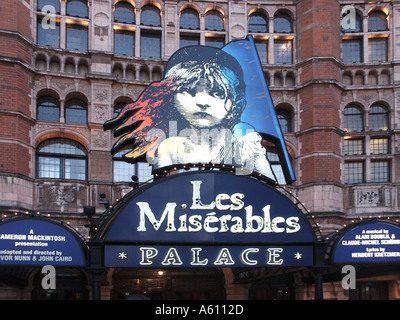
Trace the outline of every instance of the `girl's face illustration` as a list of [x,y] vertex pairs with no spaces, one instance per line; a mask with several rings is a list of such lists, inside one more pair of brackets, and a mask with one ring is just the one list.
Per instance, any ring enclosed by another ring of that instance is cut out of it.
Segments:
[[175,97],[175,105],[179,113],[195,128],[209,128],[221,126],[221,123],[230,113],[232,109],[232,102],[228,97],[225,88],[211,89],[201,86],[190,90],[177,93]]
[[178,112],[195,128],[210,128],[223,126],[222,121],[232,114],[233,102],[232,89],[225,80],[223,74],[217,70],[212,66],[203,66],[192,69],[185,70],[189,76],[189,80],[179,88],[175,95],[175,106]]

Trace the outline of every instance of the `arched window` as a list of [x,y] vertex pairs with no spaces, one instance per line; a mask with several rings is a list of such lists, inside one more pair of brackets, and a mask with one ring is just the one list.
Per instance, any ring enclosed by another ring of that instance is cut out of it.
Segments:
[[119,102],[114,105],[114,110],[113,117],[116,117],[120,112],[127,104],[126,102]]
[[215,10],[210,10],[212,11],[207,12],[205,19],[205,28],[206,30],[223,31],[224,29],[224,21],[223,16],[219,11]]
[[158,8],[152,5],[146,5],[142,8],[141,13],[141,22],[140,20],[141,25],[153,26],[160,27],[161,25],[161,21],[160,12]]
[[88,6],[87,1],[83,0],[68,0],[66,6],[66,15],[71,16],[83,18],[88,18]]
[[268,32],[268,19],[263,13],[259,12],[255,12],[250,15],[248,24],[248,28],[250,33],[264,33]]
[[52,139],[46,140],[39,145],[37,149],[37,178],[71,179],[86,180],[87,176],[87,151],[82,145],[75,141],[61,138]]
[[121,1],[116,4],[115,5],[114,17],[114,21],[120,23],[134,24],[135,22],[135,17],[134,8],[130,3],[123,1]]
[[386,15],[383,12],[379,11],[372,11],[368,16],[368,31],[384,31],[388,30],[388,26],[387,19]]
[[349,132],[356,131],[364,131],[364,128],[363,113],[360,107],[354,106],[349,106],[345,108],[344,113],[344,130]]
[[293,132],[292,131],[292,117],[291,113],[287,110],[283,109],[278,109],[277,108],[276,113],[280,127],[283,133]]
[[277,33],[291,33],[293,32],[292,25],[292,20],[289,14],[285,13],[277,13],[274,18],[274,32]]
[[183,29],[189,29],[196,30],[200,29],[199,19],[199,15],[197,11],[193,9],[189,8],[188,9],[184,9],[181,13],[180,20],[180,28]]
[[[355,20],[349,19],[348,18],[343,20],[341,25],[342,27],[342,32],[346,33],[353,32],[362,32],[363,30],[363,23],[362,18],[357,12],[355,15]],[[347,17],[346,13],[345,12],[344,17]]]
[[[368,39],[368,52],[369,62],[384,62],[388,61],[388,34],[383,37],[379,33],[379,37],[372,37]],[[380,32],[388,30],[388,23],[386,15],[381,11],[376,10],[371,12],[368,17],[368,32]]]
[[87,123],[87,107],[86,103],[82,100],[77,98],[73,98],[73,99],[68,100],[65,105],[65,119],[66,123],[85,124]]
[[51,96],[42,96],[44,97],[40,97],[37,101],[37,120],[53,122],[59,122],[60,118],[60,110],[59,103],[57,99]]
[[40,12],[46,13],[46,6],[50,6],[55,9],[55,14],[60,14],[60,1],[58,0],[37,0],[37,11],[42,11]]
[[383,130],[385,131],[389,129],[389,114],[387,110],[387,108],[382,105],[378,104],[374,104],[370,109],[369,114],[369,129],[372,131],[379,131]]

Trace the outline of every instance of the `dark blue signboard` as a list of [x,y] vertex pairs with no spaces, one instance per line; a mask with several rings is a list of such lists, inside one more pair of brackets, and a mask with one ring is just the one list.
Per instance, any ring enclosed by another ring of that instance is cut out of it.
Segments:
[[122,245],[110,245],[105,247],[105,264],[109,267],[207,267],[256,267],[279,266],[311,266],[313,263],[313,246],[308,246],[217,246],[161,246],[157,245],[153,246],[149,245],[136,246]]
[[382,222],[369,222],[350,227],[349,229],[337,242],[333,254],[333,263],[348,263],[381,262],[400,262],[400,227],[393,224]]
[[4,221],[0,223],[0,265],[43,265],[66,266],[84,266],[86,263],[86,250],[81,239],[68,228],[64,226],[59,222],[35,217],[36,218],[15,218]]
[[278,191],[267,184],[246,176],[240,176],[230,173],[199,171],[176,175],[165,178],[147,188],[140,190],[129,199],[124,199],[123,203],[111,219],[110,223],[103,237],[106,242],[114,242],[119,241],[141,243],[158,243],[162,242],[207,244],[218,243],[292,243],[296,242],[313,243],[315,237],[308,221],[295,204]]
[[[177,266],[179,262],[168,264],[168,256],[173,261],[181,261],[181,266],[193,266],[214,267],[218,265],[219,256],[225,257],[224,264],[233,261],[232,266],[259,266],[278,265],[269,262],[278,261],[284,265],[311,265],[313,260],[313,246],[315,236],[308,221],[295,204],[278,191],[267,184],[246,176],[239,176],[232,173],[197,171],[166,177],[146,188],[142,188],[122,199],[114,210],[101,236],[105,244],[105,262],[107,267],[146,267]],[[141,254],[150,258],[151,264],[141,263]],[[205,265],[193,263],[193,259],[208,261]]]

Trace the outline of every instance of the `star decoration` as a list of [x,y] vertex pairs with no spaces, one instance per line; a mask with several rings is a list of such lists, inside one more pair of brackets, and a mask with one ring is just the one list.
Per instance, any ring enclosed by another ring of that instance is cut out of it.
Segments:
[[298,260],[302,258],[302,254],[298,252],[294,254],[294,258]]
[[120,252],[118,256],[118,258],[120,258],[122,260],[127,259],[127,253],[123,252]]

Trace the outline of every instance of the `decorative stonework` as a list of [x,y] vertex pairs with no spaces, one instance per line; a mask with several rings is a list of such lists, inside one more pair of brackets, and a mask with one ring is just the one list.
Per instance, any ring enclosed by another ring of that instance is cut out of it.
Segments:
[[91,145],[92,149],[96,149],[109,150],[110,148],[109,143],[110,139],[109,136],[109,132],[105,132],[101,130],[92,130],[91,139]]
[[110,96],[110,87],[107,85],[94,85],[93,90],[93,102],[96,103],[108,103],[108,100]]
[[110,119],[110,114],[109,109],[110,109],[108,105],[93,105],[92,114],[92,121],[98,123],[103,123],[107,120]]
[[73,187],[68,187],[62,186],[58,187],[54,186],[55,187],[49,187],[47,190],[47,199],[49,203],[54,203],[64,207],[65,204],[77,202],[76,201],[77,197],[77,188]]
[[61,212],[79,212],[83,204],[87,203],[86,187],[75,184],[63,185],[56,182],[45,182],[47,183],[37,185],[37,204],[39,210],[53,210]]
[[354,195],[354,202],[356,207],[360,207],[364,208],[371,207],[390,207],[392,204],[392,191],[388,188],[378,188],[376,189],[363,189],[355,190]]
[[358,191],[357,194],[358,201],[357,202],[358,205],[369,205],[373,204],[375,205],[379,205],[380,202],[379,197],[379,193],[376,191]]

